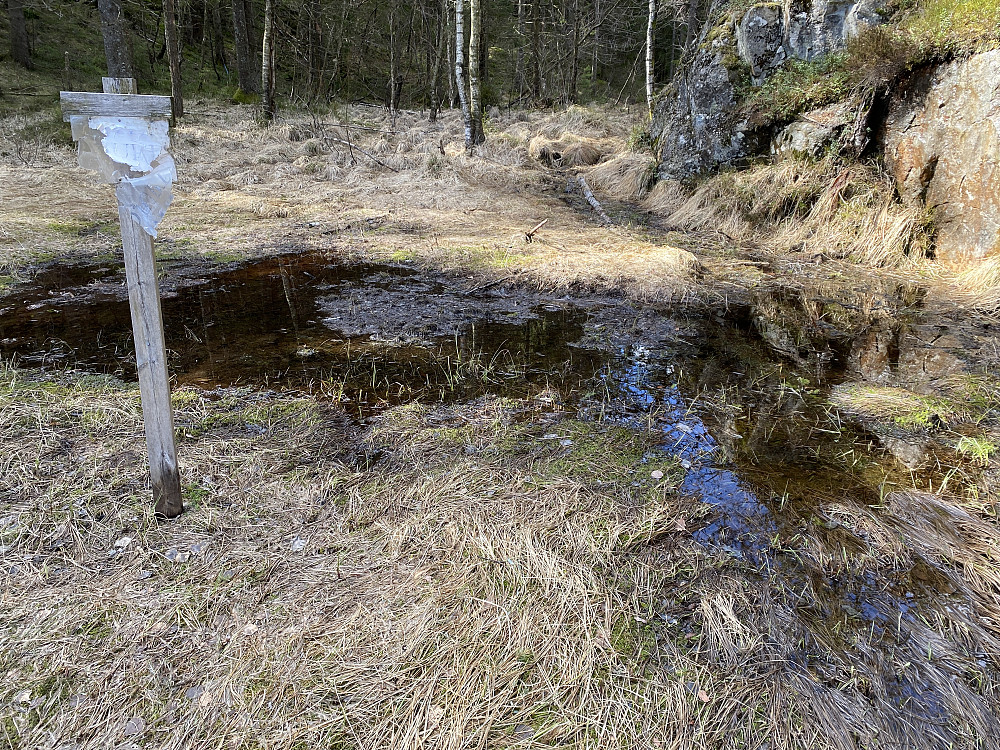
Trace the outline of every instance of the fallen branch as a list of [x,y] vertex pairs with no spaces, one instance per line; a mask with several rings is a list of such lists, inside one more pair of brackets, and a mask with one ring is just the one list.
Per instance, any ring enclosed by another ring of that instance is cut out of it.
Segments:
[[466,294],[471,294],[483,291],[493,286],[501,284],[511,280],[518,276],[520,272],[519,271],[502,278],[493,280],[484,284],[468,290],[463,293]]
[[368,152],[347,140],[342,139],[330,136],[326,136],[325,140],[345,145],[353,151],[358,151],[380,165],[398,174],[400,170],[392,167]]
[[[347,129],[359,130],[389,135],[396,135],[398,131],[392,130],[387,130],[376,128],[345,123],[341,122],[333,123],[333,127],[341,127]],[[326,126],[327,122],[322,124]]]
[[525,240],[527,243],[531,243],[536,232],[544,225],[548,222],[548,219],[544,219],[529,231],[525,233]]
[[589,187],[583,175],[579,175],[577,180],[582,189],[584,196],[595,212],[600,217],[602,221],[608,224],[612,224],[613,222],[600,203],[596,198]]

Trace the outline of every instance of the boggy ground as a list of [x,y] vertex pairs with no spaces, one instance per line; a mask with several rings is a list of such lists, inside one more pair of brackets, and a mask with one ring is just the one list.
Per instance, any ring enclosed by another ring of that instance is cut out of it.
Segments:
[[[865,273],[839,258],[749,241],[725,204],[725,235],[702,228],[670,229],[697,204],[652,214],[609,184],[602,196],[617,225],[599,226],[578,194],[567,193],[566,129],[603,128],[573,142],[618,155],[626,124],[587,113],[509,123],[480,161],[460,154],[451,118],[432,136],[411,122],[403,137],[369,134],[355,163],[315,133],[335,131],[303,117],[264,134],[244,118],[198,108],[177,135],[182,170],[200,179],[183,184],[163,230],[165,306],[186,511],[175,523],[155,523],[146,497],[141,418],[128,356],[128,317],[113,251],[112,206],[75,200],[86,179],[62,166],[2,167],[8,287],[0,305],[0,335],[7,363],[0,377],[0,559],[5,569],[0,620],[0,734],[11,747],[412,747],[995,748],[1000,737],[997,482],[1000,403],[993,322],[957,308],[957,287],[935,280],[928,264]],[[36,265],[50,254],[69,253],[83,266]],[[530,244],[522,234],[544,218],[551,219]],[[221,116],[230,135],[214,139]]]

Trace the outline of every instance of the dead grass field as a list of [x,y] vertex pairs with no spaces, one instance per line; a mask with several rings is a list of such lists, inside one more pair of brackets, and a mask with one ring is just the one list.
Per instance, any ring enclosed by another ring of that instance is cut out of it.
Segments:
[[[577,195],[575,207],[560,197],[575,168],[625,151],[621,134],[632,125],[633,116],[578,108],[556,115],[514,114],[491,123],[491,138],[474,158],[463,154],[460,122],[454,113],[443,113],[438,125],[429,125],[415,113],[403,113],[392,121],[378,108],[355,108],[338,116],[293,114],[268,130],[257,126],[249,108],[194,104],[172,137],[180,177],[173,204],[161,228],[158,249],[161,255],[204,256],[229,261],[292,248],[321,248],[396,260],[413,259],[447,269],[463,268],[477,274],[517,275],[527,282],[550,287],[611,286],[639,295],[683,295],[698,264],[690,253],[662,237],[656,240],[640,226],[602,227]],[[74,165],[75,157],[68,147],[41,150],[31,169],[9,158],[0,168],[0,242],[7,274],[41,259],[115,253],[116,248],[114,199],[110,186],[95,186]],[[572,150],[553,161],[532,151],[561,141],[589,149],[587,159],[575,160]],[[542,220],[548,220],[530,244],[524,234]]]
[[[751,288],[758,282],[746,255],[767,252],[787,272],[806,278],[834,279],[860,264],[871,273],[920,279],[940,301],[994,312],[1000,295],[995,275],[975,270],[963,274],[925,259],[929,217],[897,203],[886,180],[869,167],[839,168],[831,162],[784,161],[710,178],[691,190],[662,182],[652,187],[653,163],[648,154],[629,152],[625,137],[639,122],[638,115],[606,109],[575,107],[560,113],[493,113],[487,142],[473,158],[464,154],[459,116],[445,111],[436,125],[413,111],[390,118],[381,108],[360,106],[319,114],[289,111],[272,128],[259,127],[249,107],[194,101],[172,138],[180,179],[157,246],[161,257],[207,257],[226,262],[294,248],[332,250],[349,257],[413,260],[429,266],[556,289],[611,290],[642,299],[702,300],[717,305],[735,289]],[[72,148],[53,144],[55,111],[45,110],[0,121],[0,286],[10,284],[30,264],[55,258],[114,256],[118,241],[113,193],[76,168]],[[616,224],[603,227],[575,186],[576,174],[585,174],[599,198],[610,207]],[[523,235],[542,220],[548,220],[530,244]],[[18,139],[35,132],[28,147]]]
[[[966,494],[890,488],[868,508],[819,488],[793,531],[766,542],[803,576],[796,580],[696,542],[691,532],[710,508],[677,490],[686,473],[679,460],[650,450],[650,432],[581,418],[552,398],[483,398],[458,406],[397,405],[359,427],[331,402],[251,390],[177,390],[174,395],[186,513],[174,523],[157,524],[148,505],[138,390],[112,378],[21,370],[4,363],[0,375],[0,745],[15,748],[270,748],[656,748],[714,750],[996,750],[1000,733],[998,554],[995,423],[983,423],[952,446],[966,473],[946,476]],[[834,173],[827,164],[770,164],[743,176],[719,174],[694,189],[649,184],[650,159],[625,147],[633,116],[600,110],[500,115],[490,121],[489,142],[476,157],[465,156],[455,114],[430,127],[418,115],[357,108],[316,117],[294,112],[264,131],[245,108],[196,103],[173,135],[181,180],[157,247],[164,256],[234,261],[292,249],[323,249],[335,257],[406,261],[483,282],[506,280],[547,289],[620,293],[638,301],[724,303],[729,295],[769,284],[857,286],[859,273],[921,280],[941,302],[972,300],[981,311],[995,309],[996,269],[950,277],[921,255],[923,218],[883,199],[886,187],[875,172]],[[0,171],[0,288],[42,260],[112,256],[118,245],[112,192],[76,170],[71,148],[41,148],[28,165],[7,150]],[[959,592],[963,602],[890,623],[825,599],[822,587],[802,571],[836,582],[893,581]],[[842,392],[829,407],[886,420],[906,405],[917,429],[932,424],[926,397],[883,388]],[[802,386],[781,376],[760,431],[793,421]],[[579,196],[565,191],[583,173],[617,221],[602,227]],[[910,580],[925,556],[938,579]],[[805,530],[819,513],[830,520],[822,532]],[[859,476],[879,461],[857,456]],[[547,219],[530,244],[523,233]]]
[[[787,161],[711,178],[694,190],[664,183],[652,186],[653,164],[648,155],[627,150],[625,135],[640,122],[636,114],[577,106],[561,113],[493,113],[487,144],[472,158],[464,154],[458,115],[445,111],[437,124],[428,124],[419,113],[401,113],[392,119],[380,108],[359,106],[321,114],[288,111],[272,128],[260,128],[248,107],[195,102],[172,137],[180,178],[158,242],[160,255],[236,260],[291,248],[335,250],[349,256],[407,259],[442,268],[551,288],[618,290],[636,298],[721,301],[733,290],[755,285],[754,272],[741,260],[750,252],[769,252],[795,275],[828,278],[844,274],[843,262],[922,280],[942,302],[973,305],[986,313],[997,309],[998,285],[989,273],[960,274],[924,259],[929,218],[897,203],[886,180],[865,166],[841,171],[830,162]],[[19,270],[42,259],[112,255],[118,250],[113,195],[74,167],[72,150],[37,138],[30,148],[15,145],[19,132],[51,131],[51,110],[4,121],[0,130],[0,280],[15,281]],[[616,225],[603,227],[576,191],[573,175],[585,174],[599,198],[613,203]],[[531,244],[524,241],[524,232],[547,219]]]
[[[403,406],[388,410],[361,434],[351,434],[339,409],[307,399],[235,391],[214,395],[187,389],[174,394],[187,512],[176,523],[156,524],[146,500],[138,390],[112,379],[69,374],[49,378],[6,368],[0,376],[0,495],[10,499],[0,520],[4,580],[0,593],[0,739],[11,748],[503,748],[880,748],[995,747],[997,686],[984,682],[987,660],[995,660],[996,628],[987,631],[963,610],[937,614],[939,621],[900,621],[899,673],[943,692],[949,724],[937,729],[893,692],[893,677],[872,662],[880,638],[858,639],[862,662],[839,657],[840,637],[791,609],[770,582],[694,543],[687,529],[705,510],[674,492],[683,469],[669,456],[651,462],[644,432],[576,420],[547,401],[523,402],[490,398],[458,407]],[[890,498],[914,527],[902,540],[874,517],[840,505],[838,519],[879,541],[877,555],[847,558],[813,540],[804,547],[828,566],[891,568],[917,548],[959,562],[986,610],[996,614],[994,528],[966,513],[921,493]],[[914,509],[917,500],[959,515],[960,526],[947,532]],[[803,637],[815,667],[797,662]]]

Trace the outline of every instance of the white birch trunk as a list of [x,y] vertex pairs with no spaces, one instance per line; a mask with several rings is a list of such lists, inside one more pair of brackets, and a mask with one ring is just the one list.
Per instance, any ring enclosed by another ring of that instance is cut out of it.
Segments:
[[479,76],[481,47],[480,43],[482,14],[481,0],[470,0],[469,57],[470,108],[471,125],[471,143],[467,140],[466,145],[468,149],[483,142],[485,138],[483,123],[483,113],[481,91]]
[[649,0],[646,45],[646,95],[649,114],[652,115],[655,76],[654,59],[654,45],[656,10],[656,0]]
[[274,49],[273,36],[273,0],[266,0],[262,44],[262,78],[261,83],[263,102],[263,117],[266,122],[271,122],[274,118],[276,108],[274,96],[275,90]]
[[472,119],[466,90],[464,70],[465,66],[464,13],[464,5],[463,0],[455,0],[456,16],[456,36],[455,79],[462,111],[464,126],[464,138],[467,151],[472,149],[473,142]]

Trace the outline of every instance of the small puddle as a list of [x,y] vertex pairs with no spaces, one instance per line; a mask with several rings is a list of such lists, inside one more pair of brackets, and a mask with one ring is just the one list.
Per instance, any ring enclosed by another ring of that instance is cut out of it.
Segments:
[[[162,303],[170,371],[178,384],[208,388],[244,385],[334,395],[360,415],[385,406],[417,400],[443,401],[464,400],[487,392],[522,396],[560,375],[578,383],[592,376],[603,362],[603,355],[570,345],[581,337],[586,314],[568,303],[550,300],[491,297],[485,301],[446,289],[444,283],[405,267],[368,264],[333,265],[318,255],[299,255],[268,259],[202,279],[189,275],[178,288],[165,292]],[[133,379],[136,375],[129,310],[122,272],[109,266],[45,269],[19,293],[0,299],[0,354],[27,367],[73,367]]]
[[[624,421],[644,425],[655,422],[663,437],[660,450],[678,459],[686,472],[679,491],[711,506],[702,519],[688,525],[693,539],[758,583],[772,604],[772,637],[801,644],[777,657],[812,680],[832,685],[836,675],[851,675],[861,687],[851,699],[891,705],[893,716],[873,711],[873,727],[890,747],[953,747],[966,738],[953,719],[957,712],[974,719],[986,738],[1000,730],[1000,710],[982,685],[998,685],[997,640],[981,617],[973,596],[963,587],[958,570],[918,554],[880,555],[872,540],[879,532],[904,540],[904,547],[924,549],[892,515],[875,487],[892,484],[894,467],[879,464],[866,435],[834,427],[824,406],[836,371],[824,378],[787,363],[776,362],[739,326],[702,325],[698,334],[673,350],[632,349],[605,375],[616,386]],[[964,633],[970,639],[957,648],[939,636],[939,630]],[[844,709],[843,722],[851,721],[851,710],[831,698],[831,712]],[[925,745],[905,740],[922,734],[934,739]],[[869,464],[863,472],[851,469],[860,458]]]
[[[945,744],[963,739],[946,728],[952,712],[976,716],[981,727],[997,729],[997,714],[981,684],[997,684],[997,643],[982,622],[956,571],[918,554],[880,557],[870,534],[905,535],[877,490],[893,471],[871,447],[869,436],[833,424],[826,409],[829,389],[842,374],[831,355],[819,369],[774,353],[781,348],[756,333],[751,318],[670,318],[606,299],[572,300],[486,288],[457,290],[457,283],[400,266],[372,264],[334,265],[318,254],[271,258],[201,278],[189,268],[162,300],[171,373],[179,383],[207,388],[237,385],[303,391],[339,400],[359,418],[391,404],[469,400],[485,393],[524,398],[553,387],[564,400],[600,417],[660,431],[661,451],[676,458],[687,472],[679,491],[704,502],[704,514],[688,524],[694,540],[767,592],[783,621],[770,624],[773,639],[799,645],[776,656],[822,692],[836,689],[832,675],[856,674],[851,701],[888,702],[899,713],[878,729],[887,738],[925,728]],[[73,367],[131,378],[135,376],[129,312],[121,271],[107,266],[45,269],[16,293],[0,299],[0,354],[30,367]],[[941,630],[964,633],[950,642],[939,635]],[[839,342],[837,351],[850,353],[856,342]]]

